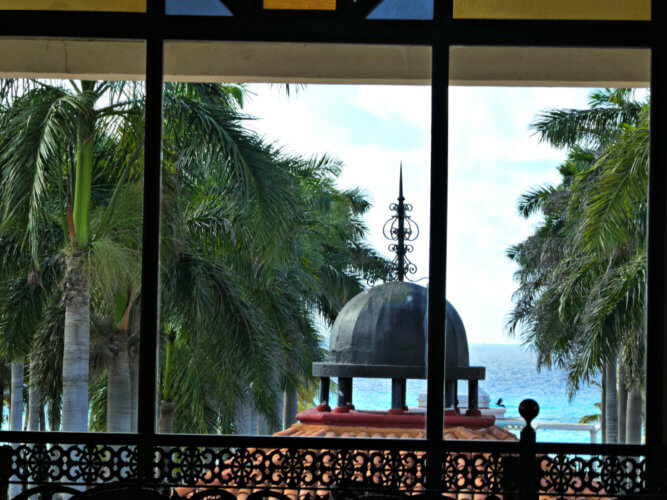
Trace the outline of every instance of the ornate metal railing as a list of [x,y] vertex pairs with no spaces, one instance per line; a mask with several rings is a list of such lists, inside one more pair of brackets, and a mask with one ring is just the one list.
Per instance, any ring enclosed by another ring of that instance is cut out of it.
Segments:
[[[438,449],[427,441],[394,439],[254,437],[246,436],[155,436],[152,445],[141,441],[141,436],[62,435],[68,443],[48,442],[61,435],[44,433],[32,442],[28,439],[0,448],[0,499],[9,485],[20,485],[17,499],[50,498],[63,492],[77,498],[120,498],[123,487],[127,498],[267,498],[351,498],[373,496],[385,498],[422,495],[467,498],[573,499],[584,498],[665,498],[665,471],[649,471],[650,461],[645,446],[536,443],[529,413],[520,442],[494,441],[444,441]],[[429,463],[432,456],[439,457],[434,464]]]

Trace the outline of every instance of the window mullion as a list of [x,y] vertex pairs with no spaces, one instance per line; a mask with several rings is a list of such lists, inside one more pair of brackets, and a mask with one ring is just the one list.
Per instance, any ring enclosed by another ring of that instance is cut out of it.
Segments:
[[[162,131],[163,53],[163,40],[153,32],[147,39],[146,79],[145,157],[142,277],[141,327],[140,338],[140,368],[138,412],[138,433],[145,437],[155,435],[156,401],[157,346],[159,319],[160,220]],[[159,20],[164,11],[162,0],[149,3],[150,16],[155,22]]]
[[[666,275],[665,254],[667,250],[667,149],[664,138],[667,134],[667,42],[663,36],[655,36],[652,47],[651,60],[650,158],[649,167],[648,247],[646,349],[646,440],[649,450],[650,479],[655,479],[660,482],[665,466],[664,448],[667,444],[667,342],[665,342],[665,330],[667,323],[667,310],[665,306]],[[667,23],[667,6],[662,0],[653,0],[652,5],[652,19],[653,33],[662,33]]]

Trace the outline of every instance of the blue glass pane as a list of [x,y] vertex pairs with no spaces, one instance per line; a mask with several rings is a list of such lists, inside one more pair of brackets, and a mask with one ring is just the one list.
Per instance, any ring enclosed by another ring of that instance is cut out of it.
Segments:
[[217,16],[232,16],[232,14],[226,6],[224,6],[220,0],[166,0],[165,8],[168,15]]
[[366,17],[369,19],[386,19],[417,20],[433,20],[434,0],[384,0]]

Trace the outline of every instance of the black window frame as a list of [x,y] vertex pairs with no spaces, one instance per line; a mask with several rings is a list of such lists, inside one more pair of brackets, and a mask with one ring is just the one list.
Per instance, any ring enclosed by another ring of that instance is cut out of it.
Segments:
[[[667,249],[667,61],[667,1],[653,0],[651,21],[466,20],[452,18],[452,0],[436,0],[433,21],[368,20],[343,12],[327,13],[303,11],[261,12],[254,16],[245,11],[234,17],[210,17],[166,16],[163,0],[147,0],[147,13],[0,11],[0,36],[137,40],[146,41],[146,119],[140,367],[138,434],[77,433],[0,432],[0,442],[29,443],[100,443],[136,445],[142,450],[139,461],[148,476],[154,445],[185,445],[327,448],[334,446],[375,449],[407,449],[427,452],[427,456],[439,456],[448,451],[476,449],[492,451],[518,450],[518,443],[480,443],[473,446],[443,440],[444,337],[445,309],[433,305],[445,303],[447,225],[448,119],[449,58],[450,46],[527,46],[550,47],[643,48],[651,50],[651,86],[647,324],[646,391],[646,444],[637,445],[569,445],[557,443],[540,449],[586,454],[614,452],[647,456],[653,480],[659,482],[667,453],[667,347],[666,336],[667,304],[666,259]],[[170,40],[195,40],[423,45],[432,48],[432,111],[430,239],[430,273],[428,327],[428,411],[425,440],[381,440],[338,438],[166,435],[157,435],[155,423],[159,276],[162,95],[164,42]],[[429,484],[438,489],[437,460],[429,460]],[[378,0],[362,2],[369,10]]]

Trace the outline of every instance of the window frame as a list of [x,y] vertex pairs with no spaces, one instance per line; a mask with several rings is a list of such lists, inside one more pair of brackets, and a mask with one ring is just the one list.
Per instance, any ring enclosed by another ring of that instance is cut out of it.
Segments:
[[[140,359],[138,434],[128,434],[1,431],[0,442],[39,442],[134,444],[141,450],[139,462],[149,477],[153,445],[255,446],[277,448],[284,446],[309,448],[341,446],[374,449],[411,449],[441,456],[445,451],[460,449],[460,444],[443,440],[444,337],[445,309],[434,305],[445,303],[447,221],[449,47],[459,45],[493,46],[498,45],[552,47],[646,48],[651,50],[651,119],[649,198],[646,388],[646,445],[594,445],[555,445],[551,447],[586,454],[622,448],[629,455],[636,452],[649,457],[654,478],[663,469],[667,445],[667,371],[666,312],[667,196],[667,81],[667,1],[653,0],[651,21],[562,21],[453,19],[452,0],[436,0],[433,21],[388,21],[346,17],[345,12],[283,11],[264,11],[253,17],[246,12],[234,17],[166,16],[164,0],[147,0],[147,13],[0,11],[0,31],[3,37],[46,37],[130,39],[146,41],[146,122]],[[158,435],[155,424],[159,282],[162,94],[165,40],[197,40],[425,45],[431,48],[432,64],[430,250],[430,277],[428,321],[428,407],[425,440],[377,440],[354,438]],[[437,460],[428,461],[428,484],[438,489]],[[506,450],[512,443],[481,443],[480,451]],[[377,0],[361,2],[371,11]],[[345,30],[340,29],[340,22],[347,22]]]

